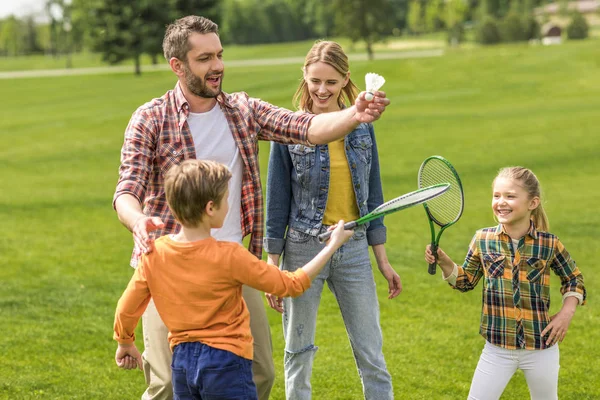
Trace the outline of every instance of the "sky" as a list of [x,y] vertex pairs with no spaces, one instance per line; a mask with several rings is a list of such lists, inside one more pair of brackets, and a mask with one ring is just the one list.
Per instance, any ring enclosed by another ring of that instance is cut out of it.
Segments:
[[43,14],[44,6],[46,0],[0,0],[0,19],[5,18],[13,14],[19,17],[32,14],[36,15],[38,17]]

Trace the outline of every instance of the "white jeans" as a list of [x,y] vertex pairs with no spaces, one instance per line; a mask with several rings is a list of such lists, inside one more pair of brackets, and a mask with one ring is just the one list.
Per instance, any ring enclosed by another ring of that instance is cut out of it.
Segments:
[[558,344],[543,350],[510,350],[499,347],[486,342],[475,372],[468,397],[469,400],[495,400],[499,399],[506,386],[517,369],[521,369],[524,373],[532,400],[558,400],[557,392],[559,369],[559,351]]

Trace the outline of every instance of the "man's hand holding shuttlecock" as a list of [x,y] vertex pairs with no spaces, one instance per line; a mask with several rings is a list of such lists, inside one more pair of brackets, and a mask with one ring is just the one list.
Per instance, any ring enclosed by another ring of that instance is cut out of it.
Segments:
[[390,104],[390,100],[386,96],[385,92],[378,90],[385,83],[385,79],[380,75],[373,73],[367,73],[365,77],[366,87],[366,92],[360,93],[355,102],[356,110],[355,118],[360,122],[364,122],[368,123],[373,122],[378,119],[385,110],[386,106]]

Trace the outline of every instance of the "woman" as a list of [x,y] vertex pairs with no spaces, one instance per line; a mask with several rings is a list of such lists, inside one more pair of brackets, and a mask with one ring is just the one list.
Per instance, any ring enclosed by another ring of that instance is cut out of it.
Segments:
[[[266,232],[264,246],[271,264],[278,265],[282,251],[284,255],[281,266],[282,270],[295,271],[319,252],[323,246],[316,237],[341,219],[347,221],[354,220],[370,212],[383,202],[377,150],[373,125],[362,123],[351,133],[339,141],[313,147],[275,144],[271,148],[268,177]],[[402,289],[400,278],[388,261],[385,249],[386,231],[383,221],[379,219],[357,229],[352,239],[338,250],[305,294],[300,297],[281,299],[267,294],[270,306],[283,314],[284,337],[286,342],[284,367],[287,399],[311,399],[310,381],[314,356],[317,348],[314,344],[317,312],[324,283],[327,282],[339,305],[362,382],[365,399],[393,399],[391,377],[387,370],[382,350],[382,333],[380,325],[378,300],[367,247],[372,247],[379,269],[389,283],[389,298],[395,298]],[[293,99],[301,111],[317,114],[338,111],[356,100],[358,89],[350,79],[347,57],[338,43],[321,40],[313,46],[307,55],[303,69],[304,77]]]

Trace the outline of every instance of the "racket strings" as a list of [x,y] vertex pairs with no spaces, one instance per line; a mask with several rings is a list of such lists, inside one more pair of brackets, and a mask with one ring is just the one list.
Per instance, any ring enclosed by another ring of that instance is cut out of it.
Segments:
[[461,216],[463,208],[463,196],[461,183],[452,169],[447,164],[440,160],[436,159],[430,159],[422,168],[419,175],[419,186],[424,187],[446,182],[450,184],[450,189],[440,196],[427,201],[427,206],[432,217],[443,226],[456,221]]

